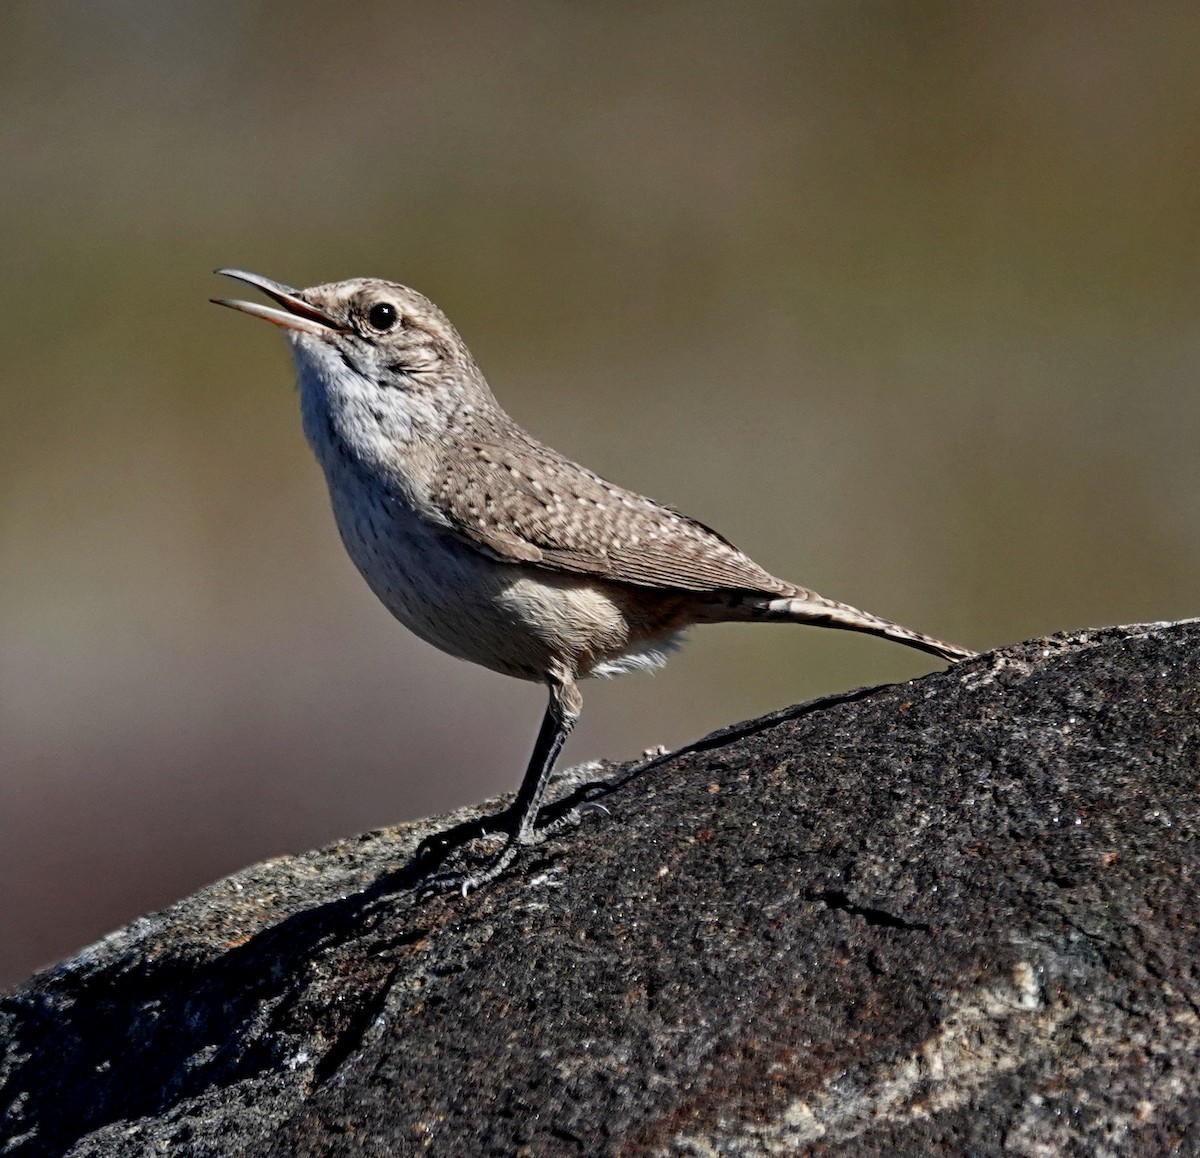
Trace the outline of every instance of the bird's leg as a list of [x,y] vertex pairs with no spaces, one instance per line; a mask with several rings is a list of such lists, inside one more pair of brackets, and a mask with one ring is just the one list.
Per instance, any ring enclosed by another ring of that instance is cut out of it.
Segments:
[[508,838],[502,850],[476,872],[468,874],[440,874],[427,878],[425,887],[440,891],[461,889],[464,893],[494,879],[515,859],[521,847],[538,843],[539,835],[536,825],[539,808],[557,759],[581,712],[582,696],[573,677],[549,677],[549,700],[525,774],[513,804],[507,812]]
[[541,802],[557,759],[581,712],[582,697],[577,684],[569,678],[550,681],[548,703],[529,763],[515,800],[509,811],[511,822],[509,843],[513,845],[537,844],[536,821]]

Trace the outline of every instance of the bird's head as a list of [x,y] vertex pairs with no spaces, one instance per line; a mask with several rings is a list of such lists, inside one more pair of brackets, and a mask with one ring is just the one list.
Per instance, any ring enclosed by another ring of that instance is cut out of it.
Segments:
[[225,298],[213,301],[279,326],[286,334],[296,363],[306,429],[313,439],[310,423],[326,418],[351,443],[380,436],[402,442],[436,434],[496,404],[465,343],[440,309],[422,294],[398,283],[364,277],[299,290],[258,275],[230,268],[216,271],[256,287],[275,302],[275,306]]

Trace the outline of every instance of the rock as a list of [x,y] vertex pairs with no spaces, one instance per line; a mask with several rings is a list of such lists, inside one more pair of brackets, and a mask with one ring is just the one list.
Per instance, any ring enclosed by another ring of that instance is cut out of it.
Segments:
[[418,896],[413,855],[421,838],[475,813],[380,832],[248,869],[109,937],[8,995],[0,1006],[0,1154],[34,1156],[568,1155],[1063,1155],[1200,1153],[1200,623],[1097,630],[1024,644],[909,683],[836,696],[729,729],[641,767],[577,769],[564,783],[570,801],[603,800],[577,827],[526,855],[502,879],[472,895]]

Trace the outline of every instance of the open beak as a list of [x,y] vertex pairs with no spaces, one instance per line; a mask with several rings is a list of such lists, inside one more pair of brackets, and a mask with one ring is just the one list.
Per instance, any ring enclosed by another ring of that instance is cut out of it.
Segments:
[[230,299],[210,299],[213,303],[225,306],[268,321],[285,329],[320,335],[344,328],[338,321],[305,301],[295,289],[262,276],[235,269],[224,268],[214,271],[218,274],[232,277],[259,289],[284,308],[279,309],[255,303]]

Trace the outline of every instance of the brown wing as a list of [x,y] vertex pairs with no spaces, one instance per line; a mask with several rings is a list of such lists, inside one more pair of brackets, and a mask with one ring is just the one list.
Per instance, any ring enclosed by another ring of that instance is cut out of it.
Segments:
[[765,571],[723,537],[702,524],[645,497],[611,484],[530,438],[508,446],[477,442],[458,447],[452,472],[445,469],[438,480],[435,499],[448,514],[452,528],[498,558],[508,561],[533,563],[550,569],[598,576],[635,585],[696,591],[745,590],[787,594],[793,589]]

